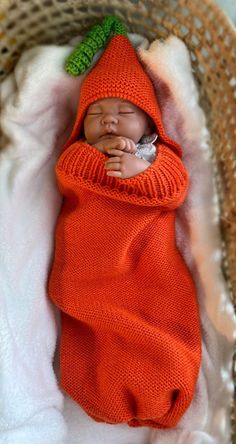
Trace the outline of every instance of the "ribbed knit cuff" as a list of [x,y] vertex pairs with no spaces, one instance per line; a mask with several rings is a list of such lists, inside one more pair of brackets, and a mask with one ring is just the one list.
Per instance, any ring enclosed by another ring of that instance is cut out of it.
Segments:
[[157,158],[145,171],[129,179],[123,179],[112,177],[107,175],[107,171],[104,167],[107,156],[88,144],[83,142],[76,142],[64,151],[57,163],[56,172],[59,183],[69,187],[78,185],[82,187],[102,195],[122,201],[130,202],[137,205],[152,206],[159,206],[171,209],[178,207],[184,199],[186,194],[188,182],[188,175],[179,157],[164,145],[159,145]]

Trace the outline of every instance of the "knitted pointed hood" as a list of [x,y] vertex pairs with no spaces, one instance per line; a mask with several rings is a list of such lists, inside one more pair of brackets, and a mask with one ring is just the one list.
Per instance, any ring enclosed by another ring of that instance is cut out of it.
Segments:
[[[165,132],[163,125],[160,111],[152,82],[146,73],[138,58],[135,50],[125,34],[123,26],[116,17],[107,17],[103,23],[103,27],[96,26],[96,38],[101,27],[99,46],[100,48],[107,37],[102,34],[104,23],[107,28],[107,21],[118,23],[119,27],[114,31],[118,34],[112,37],[98,62],[88,74],[82,83],[76,119],[74,125],[71,136],[67,142],[65,148],[72,144],[82,132],[84,118],[89,105],[100,99],[115,97],[129,101],[144,111],[153,121],[159,142],[169,146],[175,153],[181,156],[181,150],[180,146],[168,137]],[[81,54],[83,61],[89,62],[88,58],[93,56],[91,49],[94,42],[91,30],[88,36],[89,57],[86,48],[86,38],[75,51],[68,61],[66,69],[71,74],[76,75],[87,69],[81,63]],[[79,50],[79,55],[75,52]],[[75,72],[75,64],[77,69]]]

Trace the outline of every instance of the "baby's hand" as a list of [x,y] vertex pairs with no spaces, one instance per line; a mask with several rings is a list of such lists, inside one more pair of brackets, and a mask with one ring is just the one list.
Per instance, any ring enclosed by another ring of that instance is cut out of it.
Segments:
[[124,179],[129,178],[141,173],[145,170],[150,166],[149,162],[143,159],[141,159],[129,153],[124,152],[120,150],[114,149],[109,149],[108,154],[112,156],[105,163],[105,169],[109,171],[107,171],[107,175]]
[[108,136],[108,137],[93,145],[94,146],[104,153],[108,154],[109,149],[115,149],[132,154],[134,154],[137,150],[136,146],[133,140],[122,136]]

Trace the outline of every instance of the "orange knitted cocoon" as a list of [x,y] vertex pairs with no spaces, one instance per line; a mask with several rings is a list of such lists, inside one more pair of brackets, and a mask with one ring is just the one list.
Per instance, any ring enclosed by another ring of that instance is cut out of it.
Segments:
[[199,316],[194,282],[175,244],[175,209],[183,202],[187,190],[188,176],[180,158],[164,145],[158,145],[158,156],[152,165],[141,174],[125,180],[107,176],[104,167],[106,156],[93,147],[83,142],[76,142],[66,149],[58,161],[56,170],[59,186],[64,199],[56,230],[56,248],[49,284],[49,294],[52,300],[61,310],[62,325],[61,336],[61,386],[95,420],[114,424],[126,422],[130,426],[147,426],[162,428],[175,426],[189,405],[193,397],[200,364],[201,348]]
[[[56,171],[59,188],[64,198],[56,229],[54,258],[49,279],[49,297],[60,308],[62,321],[60,358],[61,372],[61,386],[95,420],[114,424],[127,422],[129,426],[148,426],[158,428],[172,427],[176,425],[190,404],[194,394],[200,364],[201,352],[200,324],[195,285],[189,272],[176,246],[175,237],[175,210],[183,201],[187,193],[188,176],[181,159],[181,148],[165,134],[153,86],[140,64],[134,50],[126,37],[117,35],[110,42],[104,54],[85,79],[82,86],[76,119],[72,133],[56,166]],[[118,97],[129,101],[145,111],[154,122],[158,135],[157,158],[143,173],[124,180],[107,175],[104,166],[107,156],[85,142],[76,140],[81,133],[83,121],[87,108],[93,102],[104,97]]]

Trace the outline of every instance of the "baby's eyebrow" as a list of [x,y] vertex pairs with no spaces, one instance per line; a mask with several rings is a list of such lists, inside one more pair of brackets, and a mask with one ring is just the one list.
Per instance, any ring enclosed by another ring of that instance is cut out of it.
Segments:
[[92,104],[92,106],[91,104],[87,110],[87,112],[96,111],[101,111],[101,109],[99,105],[97,104]]
[[131,102],[127,101],[122,101],[124,102],[120,102],[120,105],[128,106],[134,109],[137,109],[137,106]]
[[131,102],[127,101],[121,99],[119,102],[121,104],[123,104],[133,106],[133,104]]
[[89,105],[88,109],[95,107],[98,108],[100,107],[100,104],[96,103],[93,103]]
[[127,103],[123,102],[122,104],[122,101],[119,105],[119,108],[126,107],[124,108],[129,108],[133,110],[135,110],[135,108],[132,104],[125,102]]

